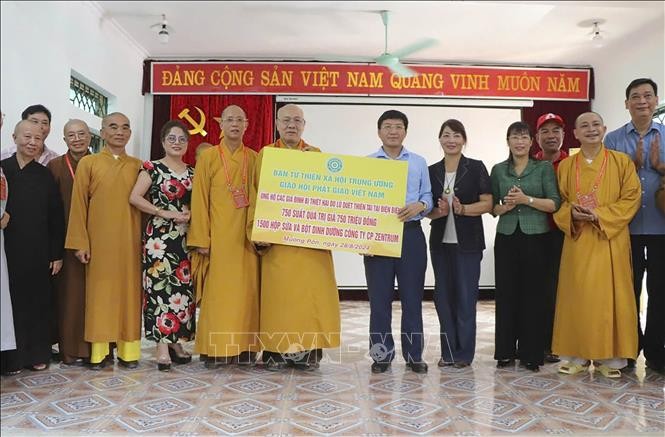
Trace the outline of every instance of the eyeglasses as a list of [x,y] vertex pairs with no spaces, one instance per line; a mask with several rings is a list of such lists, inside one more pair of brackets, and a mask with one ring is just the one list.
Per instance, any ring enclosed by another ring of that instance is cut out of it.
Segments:
[[401,131],[405,130],[405,126],[402,124],[393,125],[389,124],[385,124],[381,126],[381,130],[389,131],[390,130],[394,130]]
[[235,122],[236,123],[242,123],[248,121],[247,119],[240,117],[229,117],[222,119],[223,124],[224,123],[231,124]]
[[164,139],[170,144],[174,144],[177,142],[181,144],[187,143],[188,139],[184,136],[177,137],[174,135],[169,135]]
[[653,94],[648,92],[648,93],[641,94],[635,93],[636,94],[631,94],[629,98],[631,101],[636,102],[641,101],[642,97],[643,98],[648,101],[654,98]]
[[71,133],[67,135],[67,138],[70,140],[84,139],[88,137],[89,134],[85,132],[77,132],[75,133]]
[[304,119],[297,117],[293,118],[288,117],[280,119],[277,120],[283,123],[283,124],[288,125],[292,123],[298,126],[300,126],[304,125],[305,121]]

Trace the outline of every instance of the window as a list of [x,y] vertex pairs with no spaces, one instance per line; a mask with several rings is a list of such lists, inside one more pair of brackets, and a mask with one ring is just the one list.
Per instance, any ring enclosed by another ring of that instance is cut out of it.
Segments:
[[103,118],[108,112],[108,98],[99,91],[76,78],[72,76],[70,78],[70,102],[75,106],[89,113]]
[[91,131],[91,138],[90,149],[92,153],[98,153],[101,149],[103,146],[103,141],[101,137],[95,133]]
[[665,124],[665,103],[661,103],[657,108],[654,114],[653,119],[655,121]]

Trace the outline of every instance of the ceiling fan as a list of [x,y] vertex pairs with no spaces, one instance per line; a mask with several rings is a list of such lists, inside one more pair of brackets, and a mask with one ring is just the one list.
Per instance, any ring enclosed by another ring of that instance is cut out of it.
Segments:
[[150,30],[151,29],[158,32],[158,38],[161,44],[165,44],[169,42],[170,34],[175,33],[173,28],[169,25],[167,20],[165,14],[161,14],[162,20],[160,23],[156,23],[150,26]]
[[432,38],[425,38],[406,46],[392,53],[388,52],[388,28],[392,12],[385,10],[380,11],[382,21],[384,25],[385,37],[384,53],[372,60],[378,64],[387,67],[394,73],[403,77],[410,77],[417,76],[417,72],[402,63],[401,59],[410,55],[416,52],[430,47],[435,45],[439,42]]

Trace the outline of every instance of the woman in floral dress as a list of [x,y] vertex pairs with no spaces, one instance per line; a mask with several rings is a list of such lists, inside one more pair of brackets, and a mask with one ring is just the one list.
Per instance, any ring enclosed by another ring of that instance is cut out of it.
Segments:
[[[189,206],[191,194],[193,171],[182,159],[187,149],[189,136],[187,129],[180,121],[168,121],[161,130],[160,137],[165,153],[164,159],[145,162],[130,197],[130,202],[141,211],[152,215],[145,229],[143,240],[143,251],[144,325],[146,339],[155,341],[157,345],[156,356],[159,370],[168,371],[172,361],[181,364],[191,362],[191,356],[183,350],[181,342],[193,340],[195,331],[195,305],[190,269],[190,262],[186,248],[186,235],[190,218]],[[143,197],[149,192],[150,202]]]

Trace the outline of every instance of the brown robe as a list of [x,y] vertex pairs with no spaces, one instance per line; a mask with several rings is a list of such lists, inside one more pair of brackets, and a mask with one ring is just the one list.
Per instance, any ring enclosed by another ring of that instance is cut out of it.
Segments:
[[[88,358],[90,354],[90,344],[84,341],[85,307],[85,266],[75,256],[75,251],[66,248],[63,258],[63,265],[61,270],[54,280],[55,302],[58,341],[61,357],[65,363],[69,363],[78,358]],[[65,229],[67,228],[70,209],[73,184],[73,178],[64,155],[50,161],[47,166],[53,175],[59,189],[63,202],[64,209]],[[67,151],[72,170],[75,174],[78,163]]]

